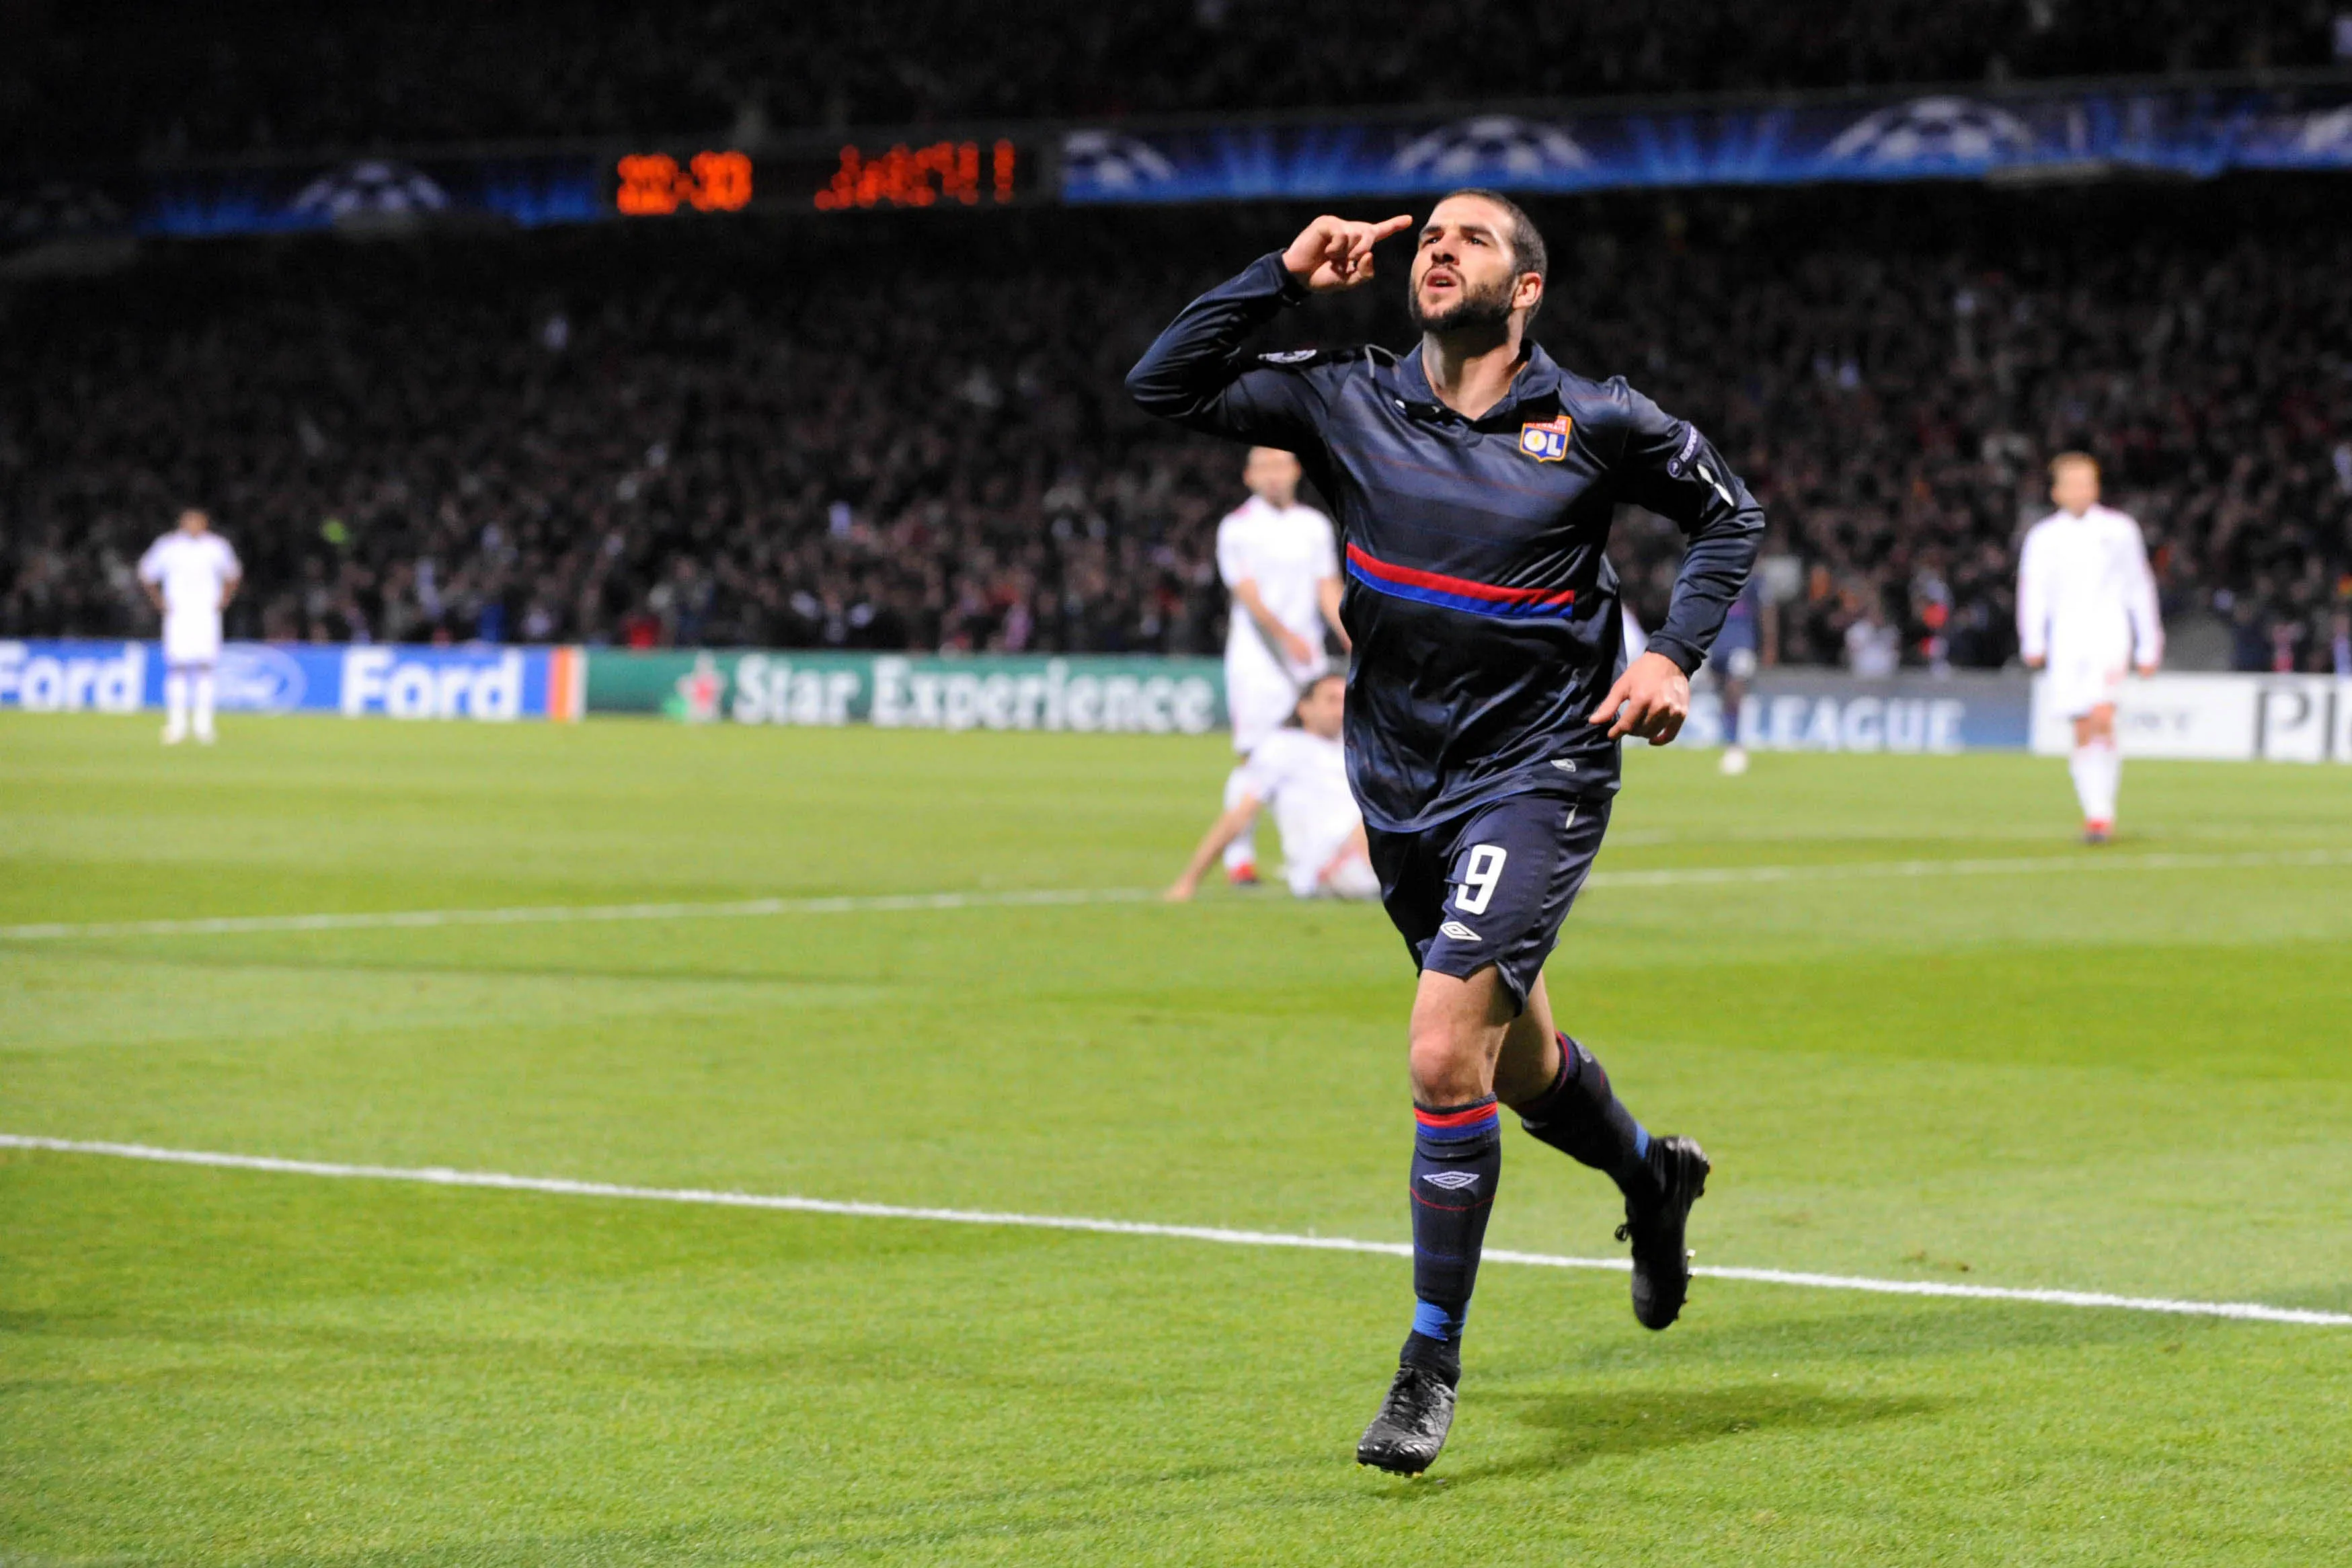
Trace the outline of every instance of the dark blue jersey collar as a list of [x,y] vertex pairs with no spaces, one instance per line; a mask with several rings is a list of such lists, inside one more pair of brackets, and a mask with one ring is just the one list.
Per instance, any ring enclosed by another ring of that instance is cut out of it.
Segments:
[[[1539,344],[1523,341],[1523,363],[1504,398],[1476,422],[1483,424],[1507,419],[1523,405],[1558,402],[1563,373]],[[1446,412],[1446,407],[1435,395],[1423,368],[1419,343],[1401,353],[1373,355],[1377,374],[1392,395],[1421,412]]]

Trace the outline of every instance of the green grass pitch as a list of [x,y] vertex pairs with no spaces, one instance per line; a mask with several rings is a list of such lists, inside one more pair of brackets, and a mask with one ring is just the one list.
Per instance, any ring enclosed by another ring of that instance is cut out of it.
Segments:
[[[2352,1330],[1700,1279],[1682,1324],[1654,1336],[1633,1322],[1622,1274],[1489,1266],[1472,1315],[1462,1416],[1437,1470],[1405,1483],[1351,1464],[1409,1317],[1408,1266],[1392,1258],[338,1180],[0,1150],[0,1564],[902,1563],[2310,1563],[2352,1560]],[[0,1131],[337,1161],[1402,1239],[1410,1130],[1402,1056],[1411,967],[1379,911],[1219,890],[1197,904],[870,910],[585,924],[0,939]],[[2042,759],[1760,756],[1746,780],[1719,779],[1707,755],[1635,755],[1602,865],[1549,970],[1552,995],[1651,1127],[1701,1136],[1718,1173],[1693,1223],[1700,1263],[2352,1310],[2352,769],[2132,764],[2115,848],[2078,850],[2063,768]],[[1212,812],[1226,760],[1213,740],[229,720],[217,750],[161,750],[151,721],[0,717],[0,923],[1162,884]],[[1606,1184],[1511,1131],[1492,1246],[1582,1257],[1614,1253]],[[1625,878],[1628,871],[1808,868],[1789,881]]]

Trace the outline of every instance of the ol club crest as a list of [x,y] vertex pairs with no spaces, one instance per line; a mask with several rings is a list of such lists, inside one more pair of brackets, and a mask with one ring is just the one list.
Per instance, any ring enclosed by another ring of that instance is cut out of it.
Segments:
[[1518,447],[1524,454],[1540,461],[1559,461],[1567,455],[1572,422],[1567,415],[1561,415],[1549,421],[1527,423],[1523,426]]

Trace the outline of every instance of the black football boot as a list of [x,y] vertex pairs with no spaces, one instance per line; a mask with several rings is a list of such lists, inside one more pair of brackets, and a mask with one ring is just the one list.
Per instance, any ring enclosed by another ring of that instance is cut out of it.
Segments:
[[1417,1476],[1435,1461],[1446,1439],[1456,1405],[1455,1390],[1436,1373],[1418,1365],[1401,1365],[1381,1409],[1358,1443],[1357,1462],[1394,1474]]
[[1685,1232],[1688,1210],[1703,1193],[1711,1164],[1698,1144],[1686,1137],[1675,1136],[1654,1140],[1646,1160],[1659,1179],[1660,1197],[1648,1203],[1627,1198],[1625,1222],[1615,1232],[1618,1241],[1631,1241],[1633,1257],[1632,1300],[1637,1321],[1651,1330],[1661,1331],[1675,1323],[1686,1298],[1690,1274]]

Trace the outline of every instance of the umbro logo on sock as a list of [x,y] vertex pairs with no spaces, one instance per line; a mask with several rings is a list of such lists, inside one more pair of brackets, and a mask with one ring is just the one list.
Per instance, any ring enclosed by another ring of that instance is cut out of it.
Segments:
[[1448,921],[1441,925],[1441,933],[1456,941],[1475,942],[1483,940],[1477,933],[1459,921]]
[[1450,1192],[1459,1192],[1475,1186],[1480,1179],[1476,1173],[1461,1171],[1442,1171],[1423,1174],[1422,1179],[1431,1184]]

